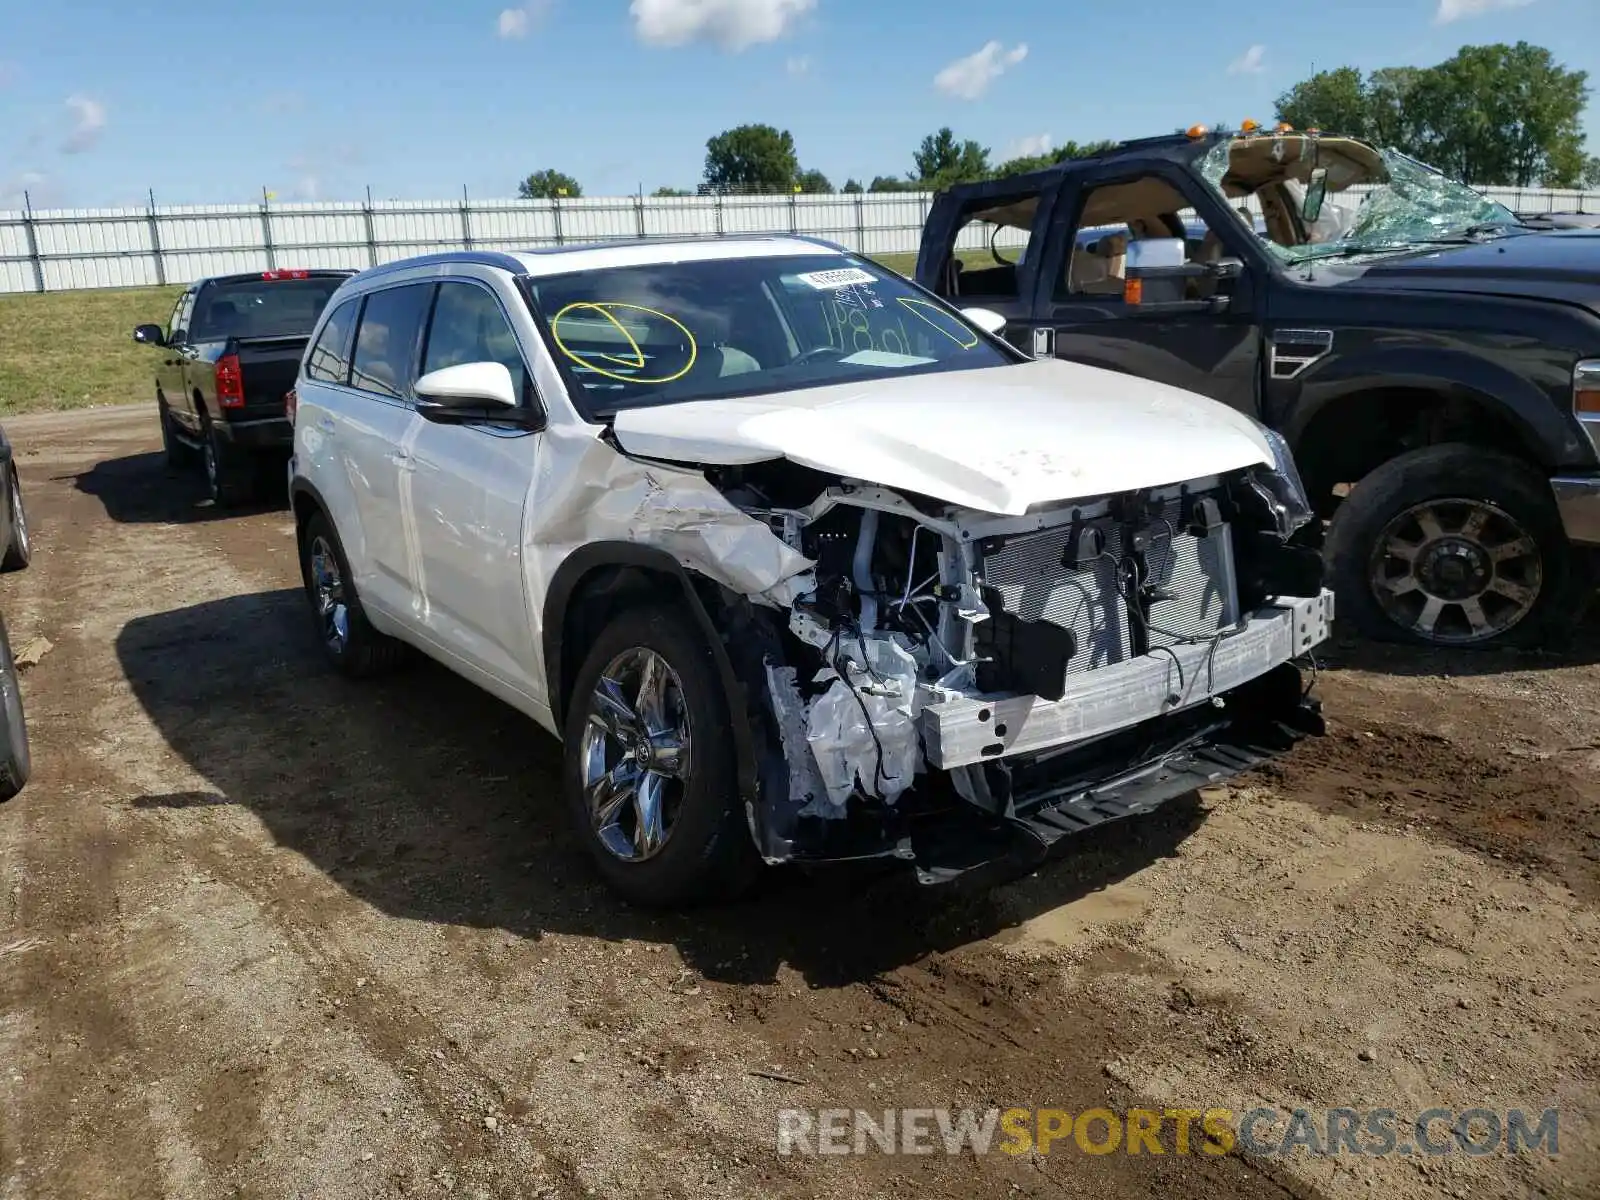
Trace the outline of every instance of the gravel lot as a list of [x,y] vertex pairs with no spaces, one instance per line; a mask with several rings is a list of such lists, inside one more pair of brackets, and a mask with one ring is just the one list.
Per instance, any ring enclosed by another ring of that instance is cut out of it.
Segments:
[[[660,917],[626,910],[595,882],[556,804],[557,745],[510,710],[428,665],[376,686],[349,685],[324,671],[304,612],[287,513],[218,514],[198,503],[199,482],[164,472],[152,407],[9,419],[36,534],[33,567],[0,580],[0,602],[16,647],[42,636],[52,647],[23,677],[35,759],[34,783],[0,814],[0,1197],[392,1196],[1171,1197],[1600,1196],[1600,635],[1558,656],[1414,654],[1341,644],[1320,683],[1332,735],[1231,787],[1084,838],[1045,871],[989,893],[924,895],[896,875],[782,875],[740,907]],[[1252,1107],[1561,1108],[1560,1155],[1350,1158],[1139,1155],[778,1157],[776,1111],[783,1107]]]

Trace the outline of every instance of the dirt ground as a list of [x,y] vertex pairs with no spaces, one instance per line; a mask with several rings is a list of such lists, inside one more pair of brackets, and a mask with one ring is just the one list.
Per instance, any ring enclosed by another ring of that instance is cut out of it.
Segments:
[[[427,665],[379,685],[348,685],[323,669],[299,592],[291,524],[283,511],[221,515],[198,503],[199,481],[168,476],[156,452],[153,408],[9,419],[36,534],[33,567],[0,580],[0,604],[16,647],[43,636],[52,646],[23,676],[36,777],[0,815],[0,1197],[734,1196],[1101,1197],[1600,1196],[1600,636],[1587,632],[1563,655],[1430,655],[1339,644],[1320,677],[1332,733],[1234,785],[1087,836],[1037,875],[988,892],[926,895],[896,874],[778,875],[745,905],[676,917],[624,909],[594,879],[556,804],[556,744],[507,708]],[[1085,1154],[779,1157],[776,1112],[785,1107],[1249,1107],[1560,1108],[1560,1155],[1351,1158]]]

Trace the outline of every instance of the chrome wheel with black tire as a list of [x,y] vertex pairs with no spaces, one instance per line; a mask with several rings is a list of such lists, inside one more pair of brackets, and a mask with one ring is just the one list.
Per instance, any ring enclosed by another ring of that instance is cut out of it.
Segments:
[[321,644],[329,663],[342,673],[355,679],[378,675],[399,665],[406,657],[407,646],[373,628],[362,610],[342,546],[328,518],[319,512],[312,515],[300,531],[300,551],[303,582]]
[[209,421],[204,424],[201,442],[201,456],[209,497],[217,507],[236,507],[254,499],[256,486],[254,464],[220,437],[215,427]]
[[588,716],[580,752],[582,779],[593,831],[607,851],[623,862],[642,862],[660,853],[670,839],[683,796],[684,783],[691,771],[693,734],[679,676],[656,651],[636,646],[616,656],[602,672],[588,699]]
[[1534,642],[1571,624],[1577,609],[1568,548],[1547,480],[1526,462],[1470,445],[1448,444],[1418,450],[1386,463],[1359,482],[1335,515],[1327,546],[1330,566],[1342,613],[1368,635],[1440,646],[1471,646]]
[[9,538],[0,557],[0,569],[9,572],[26,568],[31,560],[31,534],[15,462],[9,464],[7,472],[8,504],[10,520]]
[[695,620],[677,607],[653,605],[624,610],[598,635],[578,673],[567,708],[564,733],[565,788],[573,821],[603,877],[622,896],[641,905],[670,906],[735,895],[753,882],[760,869],[738,791],[726,688],[714,652]]

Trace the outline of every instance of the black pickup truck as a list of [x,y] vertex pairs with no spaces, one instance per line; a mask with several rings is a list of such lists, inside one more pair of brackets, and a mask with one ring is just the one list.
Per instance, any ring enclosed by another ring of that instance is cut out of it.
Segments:
[[156,373],[156,397],[164,446],[169,465],[203,464],[212,501],[226,507],[254,498],[262,481],[280,482],[281,470],[268,474],[291,452],[293,431],[285,410],[285,394],[293,387],[306,342],[327,299],[352,272],[344,270],[272,270],[265,272],[207,278],[190,285],[176,303],[166,329],[150,323],[134,329],[134,340],[161,350]]
[[937,197],[925,224],[916,281],[963,307],[989,309],[1005,318],[1004,336],[1035,356],[1058,356],[1174,384],[1235,406],[1285,434],[1326,528],[1326,558],[1343,617],[1370,634],[1438,644],[1537,643],[1569,622],[1587,597],[1600,525],[1600,230],[1536,231],[1508,210],[1412,159],[1347,138],[1283,128],[1228,134],[1196,130],[1139,141],[1037,173],[953,188]]

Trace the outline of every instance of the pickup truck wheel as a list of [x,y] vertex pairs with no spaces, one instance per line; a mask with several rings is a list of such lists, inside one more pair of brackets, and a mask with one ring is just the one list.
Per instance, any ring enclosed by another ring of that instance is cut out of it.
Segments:
[[369,678],[391,670],[405,661],[406,645],[377,631],[365,616],[353,586],[352,577],[344,552],[330,521],[320,512],[308,519],[300,541],[302,576],[318,634],[329,662],[336,669],[350,678]]
[[216,506],[226,508],[237,507],[250,501],[255,497],[258,480],[252,463],[219,437],[213,427],[207,422],[202,441],[202,459],[210,498]]
[[31,560],[31,539],[27,516],[15,463],[12,462],[7,472],[8,502],[11,520],[9,540],[0,559],[0,571],[12,572],[26,568]]
[[192,466],[196,460],[196,453],[193,447],[181,438],[172,417],[170,408],[158,391],[158,412],[164,453],[167,465],[173,468],[184,468]]
[[1424,448],[1392,460],[1359,481],[1335,515],[1328,541],[1328,558],[1342,614],[1369,636],[1445,646],[1532,643],[1570,623],[1574,615],[1570,554],[1547,481],[1524,461],[1461,443]]
[[601,874],[615,891],[635,904],[662,907],[733,896],[753,882],[760,865],[744,820],[737,790],[728,701],[713,655],[698,627],[677,608],[651,606],[624,611],[598,636],[579,672],[565,722],[565,789],[573,819]]

